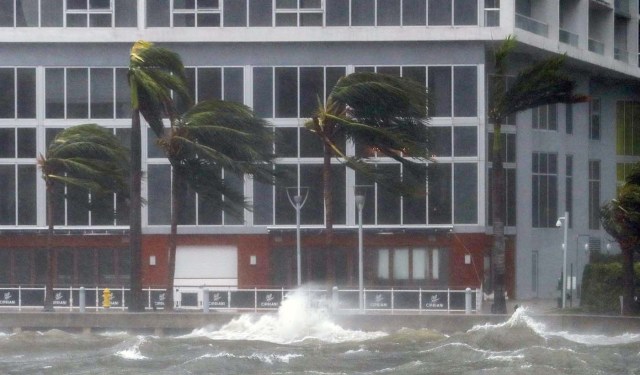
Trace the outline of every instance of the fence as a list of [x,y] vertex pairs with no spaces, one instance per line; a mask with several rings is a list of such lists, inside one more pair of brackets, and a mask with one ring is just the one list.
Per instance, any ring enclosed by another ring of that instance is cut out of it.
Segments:
[[[289,294],[302,293],[306,302],[312,307],[346,311],[359,310],[359,289],[334,289],[330,291],[323,289],[253,289],[186,287],[176,286],[175,302],[176,308],[188,310],[253,311],[262,311],[277,310]],[[480,289],[469,290],[391,289],[363,289],[363,307],[364,311],[391,312],[397,311],[416,312],[438,311],[443,312],[463,312],[467,310],[467,303],[470,302],[470,310],[474,312],[481,309],[482,293]],[[81,289],[84,293],[85,309],[103,310],[103,297],[104,287],[83,288],[67,288],[54,288],[53,305],[58,309],[67,309],[71,311],[80,308]],[[42,308],[45,296],[45,287],[2,287],[0,291],[0,309],[7,308],[22,309]],[[130,292],[128,288],[108,288],[111,292],[110,309],[126,310]],[[163,309],[166,290],[147,288],[144,291],[147,300],[146,309],[151,310]],[[471,298],[467,301],[467,292]]]

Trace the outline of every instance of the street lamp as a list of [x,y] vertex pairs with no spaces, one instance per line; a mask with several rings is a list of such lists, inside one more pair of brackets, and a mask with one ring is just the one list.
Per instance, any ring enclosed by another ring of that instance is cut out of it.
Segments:
[[365,200],[364,195],[355,195],[355,201],[358,212],[358,274],[359,296],[359,308],[362,313],[364,308],[363,289],[363,237],[362,216]]
[[[290,202],[296,210],[296,253],[297,275],[297,286],[300,287],[302,283],[301,270],[301,249],[300,226],[300,213],[301,209],[304,205],[308,196],[308,187],[288,187],[287,190],[287,196]],[[296,195],[291,196],[295,190]],[[304,192],[304,196],[301,195],[301,191]]]
[[567,246],[568,222],[569,218],[568,213],[566,210],[563,217],[559,217],[556,223],[556,227],[563,226],[564,231],[563,250],[563,264],[562,281],[561,279],[562,287],[562,309],[565,309],[566,305],[566,278],[567,272],[566,274],[567,262]]

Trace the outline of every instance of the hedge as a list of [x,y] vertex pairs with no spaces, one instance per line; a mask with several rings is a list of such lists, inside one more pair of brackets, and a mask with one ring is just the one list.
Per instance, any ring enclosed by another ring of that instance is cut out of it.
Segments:
[[[581,302],[582,308],[586,311],[596,313],[607,313],[620,314],[620,303],[619,298],[622,294],[622,265],[618,262],[610,263],[592,263],[586,265],[583,273]],[[636,291],[640,292],[638,285],[638,275],[640,275],[640,263],[634,263],[634,269],[636,276]]]

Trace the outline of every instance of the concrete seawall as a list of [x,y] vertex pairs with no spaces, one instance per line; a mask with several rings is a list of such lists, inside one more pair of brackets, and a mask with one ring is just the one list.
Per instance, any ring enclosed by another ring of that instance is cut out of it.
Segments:
[[[207,313],[183,312],[165,313],[161,312],[145,313],[100,312],[84,313],[64,312],[56,313],[28,312],[2,312],[0,316],[0,331],[9,332],[18,332],[24,330],[42,330],[56,329],[89,333],[93,331],[116,330],[151,333],[158,335],[187,333],[195,329],[209,326],[220,327],[242,314],[238,313]],[[371,314],[364,315],[356,314],[337,314],[332,316],[332,320],[343,328],[357,330],[394,332],[401,328],[426,328],[445,333],[463,332],[477,325],[502,323],[509,319],[510,315],[454,314],[403,314],[393,315]],[[546,328],[556,331],[564,331],[613,335],[628,332],[640,333],[640,318],[631,317],[580,315],[531,315],[534,321],[545,324]],[[263,314],[255,314],[256,319]]]

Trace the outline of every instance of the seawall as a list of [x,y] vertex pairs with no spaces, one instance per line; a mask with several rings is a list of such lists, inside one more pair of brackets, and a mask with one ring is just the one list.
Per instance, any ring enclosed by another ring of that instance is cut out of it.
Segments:
[[[1,312],[0,317],[0,331],[9,332],[18,332],[24,330],[34,330],[43,331],[53,329],[89,333],[93,331],[101,331],[112,330],[151,333],[157,335],[186,333],[198,328],[207,327],[220,327],[242,314],[238,313],[159,312],[139,313],[113,312],[90,312],[86,313],[70,312]],[[448,334],[465,331],[477,325],[502,323],[509,320],[510,315],[456,314],[398,314],[394,315],[372,314],[334,314],[331,319],[343,328],[357,330],[394,332],[403,327],[416,329],[425,328]],[[534,321],[545,324],[546,327],[555,331],[564,331],[613,335],[628,332],[640,333],[640,318],[632,317],[583,315],[542,315],[530,315]],[[255,313],[256,319],[264,313]]]

